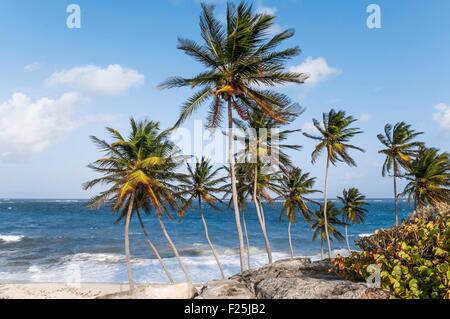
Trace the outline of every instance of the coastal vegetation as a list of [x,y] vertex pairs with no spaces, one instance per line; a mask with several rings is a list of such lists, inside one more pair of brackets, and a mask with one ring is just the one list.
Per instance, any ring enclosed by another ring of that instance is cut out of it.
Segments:
[[450,299],[450,222],[449,213],[450,208],[448,201],[433,208],[429,207],[418,210],[410,219],[399,226],[390,229],[377,231],[373,236],[361,239],[357,243],[362,252],[353,252],[349,258],[339,257],[334,262],[341,274],[350,279],[365,281],[371,274],[367,270],[375,266],[380,269],[381,287],[390,291],[393,298]]
[[[287,96],[273,90],[287,84],[302,84],[308,75],[286,71],[286,63],[301,52],[298,47],[285,48],[284,42],[294,36],[292,29],[272,35],[275,16],[267,13],[256,13],[252,6],[243,2],[238,5],[228,4],[224,23],[214,15],[213,6],[203,4],[200,21],[201,44],[181,38],[177,47],[203,65],[204,71],[190,78],[172,77],[159,86],[165,89],[187,87],[196,91],[182,106],[181,113],[172,128],[162,131],[158,122],[130,120],[130,132],[127,136],[112,128],[107,128],[112,142],[96,137],[90,137],[103,155],[88,167],[102,176],[84,184],[85,190],[100,186],[107,188],[90,200],[89,207],[96,208],[110,204],[119,224],[124,221],[124,247],[129,284],[132,290],[134,285],[129,235],[130,224],[137,218],[150,250],[158,259],[169,281],[174,281],[152,240],[152,232],[146,228],[143,217],[156,218],[164,236],[188,282],[192,280],[176,246],[165,227],[165,220],[183,219],[189,209],[198,209],[205,237],[222,278],[226,276],[222,263],[209,234],[204,204],[216,210],[219,204],[227,201],[234,214],[241,272],[249,269],[251,264],[250,245],[246,222],[249,204],[254,206],[264,242],[269,264],[273,261],[271,245],[264,208],[274,203],[274,197],[281,202],[280,220],[287,219],[287,240],[291,257],[295,257],[291,236],[292,226],[301,218],[311,227],[313,240],[320,239],[322,260],[327,246],[328,259],[332,259],[332,240],[346,241],[347,249],[351,250],[347,228],[353,224],[364,223],[367,212],[367,198],[356,188],[344,190],[337,204],[329,200],[328,189],[331,165],[346,164],[352,167],[357,165],[349,151],[365,151],[351,142],[354,137],[363,133],[355,124],[356,119],[344,111],[332,109],[324,114],[322,120],[313,119],[316,135],[288,128],[304,111]],[[382,285],[400,298],[418,297],[429,298],[449,297],[449,242],[450,162],[448,153],[427,147],[415,138],[423,133],[414,131],[409,124],[402,122],[395,125],[386,125],[384,134],[377,137],[385,148],[379,152],[386,156],[381,175],[392,175],[394,186],[395,229],[378,231],[374,236],[357,241],[362,252],[352,252],[349,258],[338,257],[335,262],[342,274],[353,279],[364,280],[368,277],[367,266],[375,264],[381,267]],[[192,165],[187,162],[187,170],[182,170],[186,161],[170,138],[171,132],[182,124],[197,110],[206,106],[208,112],[207,127],[213,129],[222,127],[224,116],[228,147],[228,164],[215,168],[210,159],[202,158]],[[313,164],[325,153],[325,176],[323,192],[315,190],[316,177],[293,165],[293,156],[287,152],[301,151],[301,146],[287,141],[307,137],[317,142],[311,156]],[[398,199],[404,195],[414,202],[414,214],[410,220],[400,224],[398,213]],[[254,139],[234,135],[233,128],[255,131]],[[245,145],[243,154],[234,151],[236,139]],[[408,182],[403,192],[398,192],[398,179]],[[276,150],[279,156],[275,163],[269,155]],[[319,192],[323,194],[323,200],[313,199]]]

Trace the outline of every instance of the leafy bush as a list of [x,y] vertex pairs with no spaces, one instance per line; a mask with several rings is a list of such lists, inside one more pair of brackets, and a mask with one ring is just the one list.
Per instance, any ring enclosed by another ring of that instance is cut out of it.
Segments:
[[450,209],[449,205],[445,204],[438,208],[415,213],[410,219],[399,226],[391,229],[378,231],[372,236],[357,241],[357,245],[361,248],[362,252],[354,252],[347,258],[339,257],[334,261],[339,273],[352,280],[366,280],[370,275],[370,265],[376,265],[381,271],[381,284],[383,289],[390,290],[392,298],[450,299]]

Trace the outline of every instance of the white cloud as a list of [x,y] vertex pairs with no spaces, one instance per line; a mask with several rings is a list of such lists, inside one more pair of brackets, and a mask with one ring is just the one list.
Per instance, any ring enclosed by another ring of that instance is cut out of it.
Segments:
[[75,67],[71,69],[57,72],[50,76],[47,80],[47,84],[52,87],[58,87],[60,86],[67,87],[87,93],[101,95],[107,95],[116,96],[124,93],[129,89],[136,86],[142,85],[145,77],[135,70],[124,68],[120,65],[114,64],[103,68],[93,65]]
[[305,73],[309,75],[309,78],[305,82],[306,85],[313,86],[326,79],[330,77],[336,76],[342,73],[338,70],[330,66],[325,58],[321,57],[316,58],[308,57],[304,62],[299,65],[295,66],[290,69],[293,72],[301,73]]
[[372,115],[368,113],[364,113],[359,116],[359,120],[362,122],[368,122],[372,117]]
[[278,9],[275,7],[271,7],[260,5],[256,10],[256,12],[260,14],[275,15],[277,13]]
[[24,70],[28,72],[33,72],[38,71],[41,67],[40,63],[36,62],[29,64],[25,66],[24,65]]
[[433,114],[433,120],[444,130],[449,131],[450,129],[450,106],[443,103],[440,103],[434,107],[437,112]]
[[317,135],[318,131],[317,129],[312,122],[305,122],[301,127],[302,132],[305,133],[312,135]]
[[44,97],[37,100],[33,101],[26,95],[22,93],[14,93],[9,101],[0,102],[0,160],[6,161],[19,160],[32,154],[41,152],[47,149],[50,145],[59,140],[73,130],[78,126],[77,122],[72,119],[73,107],[82,101],[76,93],[68,93],[55,100]]

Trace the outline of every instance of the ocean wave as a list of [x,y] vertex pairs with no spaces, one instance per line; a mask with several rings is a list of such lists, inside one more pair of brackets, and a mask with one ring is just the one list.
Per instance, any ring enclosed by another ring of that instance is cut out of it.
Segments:
[[69,255],[62,258],[63,262],[69,261],[70,262],[83,262],[92,261],[102,263],[117,263],[123,260],[124,256],[119,254],[97,253],[77,253],[79,254]]
[[19,235],[0,235],[0,243],[4,242],[5,243],[11,243],[20,242],[23,238],[24,240],[25,236]]
[[357,235],[361,238],[369,237],[373,235],[373,233],[364,233]]

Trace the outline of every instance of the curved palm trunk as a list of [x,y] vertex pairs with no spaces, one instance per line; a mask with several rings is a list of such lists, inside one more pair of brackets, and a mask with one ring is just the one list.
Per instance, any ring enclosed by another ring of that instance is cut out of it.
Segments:
[[328,226],[327,208],[328,200],[327,195],[328,197],[328,181],[329,167],[330,161],[328,157],[327,158],[326,172],[325,179],[324,199],[324,215],[325,231],[328,248],[328,255],[330,260],[332,257],[331,243],[329,235]]
[[250,246],[248,233],[246,224],[246,220],[245,213],[246,211],[244,207],[242,209],[242,218],[244,233],[246,241],[247,258],[248,268],[250,271],[251,267],[251,259]]
[[349,252],[351,252],[351,250],[349,242],[348,230],[348,226],[346,224],[345,229],[345,234],[347,247]]
[[146,241],[149,248],[155,255],[159,261],[163,270],[168,278],[170,283],[174,283],[174,280],[172,276],[168,270],[156,247],[152,242],[143,222],[143,221],[139,212],[137,212],[137,214],[141,228],[145,237],[146,237]]
[[232,197],[234,209],[235,221],[237,230],[239,245],[240,264],[241,272],[244,272],[245,270],[244,242],[239,210],[237,190],[237,184],[235,168],[235,161],[233,151],[234,137],[232,133],[233,123],[232,111],[231,98],[228,102],[228,126],[229,130],[228,143],[228,155],[230,163],[230,169],[232,192]]
[[394,194],[395,212],[395,225],[398,226],[399,224],[398,204],[397,185],[396,181],[397,175],[397,165],[395,161],[394,162],[394,179],[393,177],[394,183]]
[[268,257],[269,264],[272,264],[272,254],[269,240],[268,238],[266,229],[265,224],[265,220],[263,216],[262,210],[262,206],[258,199],[257,194],[257,185],[258,171],[258,167],[255,167],[254,175],[253,200],[254,201],[258,217],[265,244],[266,250]]
[[199,196],[198,201],[200,214],[204,228],[205,234],[206,239],[214,256],[215,259],[220,272],[221,278],[225,279],[224,271],[217,254],[211,241],[209,235],[207,224],[204,215],[203,211],[201,198]]
[[182,270],[185,276],[188,283],[192,284],[192,281],[189,274],[186,269],[182,260],[181,256],[180,256],[176,247],[172,241],[166,229],[163,221],[161,216],[158,216],[158,218],[161,228],[166,239],[171,247]]
[[133,192],[130,199],[129,204],[126,220],[125,227],[125,235],[124,233],[125,238],[124,243],[125,241],[125,254],[126,258],[127,272],[130,290],[134,290],[134,285],[133,274],[132,270],[130,253],[129,238],[129,228],[132,214],[133,210],[133,206],[135,197],[135,193]]
[[289,221],[288,228],[288,234],[289,246],[292,260],[294,257],[294,253],[292,244],[291,233],[291,227],[292,223],[290,222]]

